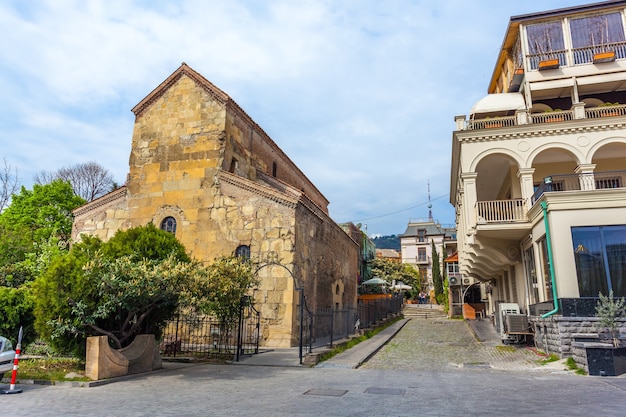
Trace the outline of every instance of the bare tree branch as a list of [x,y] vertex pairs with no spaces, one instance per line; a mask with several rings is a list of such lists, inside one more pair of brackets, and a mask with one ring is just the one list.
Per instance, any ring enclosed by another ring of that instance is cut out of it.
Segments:
[[75,194],[83,198],[89,202],[104,195],[118,187],[113,178],[111,173],[96,162],[86,162],[67,167],[62,167],[55,172],[47,171],[42,171],[36,174],[35,178],[35,182],[39,184],[46,184],[58,179],[69,181],[73,189]]
[[7,162],[3,157],[4,167],[0,174],[0,212],[8,206],[10,200],[12,195],[17,191],[18,185],[18,175],[17,168],[13,169]]

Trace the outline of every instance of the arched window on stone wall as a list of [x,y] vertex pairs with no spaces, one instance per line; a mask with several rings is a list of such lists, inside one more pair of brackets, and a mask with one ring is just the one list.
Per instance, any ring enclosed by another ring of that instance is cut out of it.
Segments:
[[247,260],[251,259],[250,258],[250,247],[247,245],[241,245],[236,248],[235,252],[235,256],[237,257],[241,257]]
[[177,223],[175,218],[170,216],[169,216],[165,218],[164,218],[161,223],[160,228],[165,231],[174,234],[176,233],[176,229]]

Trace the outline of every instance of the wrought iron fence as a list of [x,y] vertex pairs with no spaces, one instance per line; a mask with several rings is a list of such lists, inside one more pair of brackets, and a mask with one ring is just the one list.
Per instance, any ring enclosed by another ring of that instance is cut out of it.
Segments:
[[172,320],[166,323],[160,345],[160,353],[164,357],[190,356],[196,358],[234,358],[238,360],[241,355],[258,353],[259,345],[260,314],[253,306],[242,303],[238,321],[227,323],[208,316],[202,316],[190,313],[186,314],[180,313]]
[[349,338],[357,334],[360,329],[373,327],[382,320],[400,313],[403,306],[403,298],[395,295],[391,297],[359,302],[356,308],[351,307],[337,308],[324,308],[311,312],[305,307],[303,318],[303,344],[307,349],[311,353],[313,349],[327,346],[331,347],[338,341]]

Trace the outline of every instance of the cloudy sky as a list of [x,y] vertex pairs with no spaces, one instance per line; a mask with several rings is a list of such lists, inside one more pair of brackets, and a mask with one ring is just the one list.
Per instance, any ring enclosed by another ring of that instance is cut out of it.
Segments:
[[331,216],[337,222],[363,223],[370,235],[403,234],[410,219],[427,219],[429,182],[433,216],[443,224],[454,224],[454,211],[449,202],[451,132],[454,128],[454,115],[467,114],[474,103],[484,95],[510,16],[582,4],[589,1],[546,0],[539,2],[513,2],[498,0],[307,0],[193,0],[171,1],[149,0],[3,0],[0,4],[0,159],[17,169],[21,184],[30,189],[35,173],[91,161],[99,162],[122,184],[126,178],[134,117],[130,110],[184,62],[229,94],[273,139],[329,199]]

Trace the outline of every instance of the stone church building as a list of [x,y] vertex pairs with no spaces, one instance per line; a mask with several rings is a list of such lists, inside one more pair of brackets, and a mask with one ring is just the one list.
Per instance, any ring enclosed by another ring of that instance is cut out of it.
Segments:
[[356,306],[359,246],[329,216],[327,199],[250,116],[229,96],[183,62],[180,67],[132,109],[135,119],[126,185],[74,211],[73,240],[79,240],[82,234],[95,235],[107,241],[118,230],[152,223],[175,234],[193,258],[204,261],[234,254],[248,256],[254,261],[278,260],[282,266],[271,264],[258,270],[259,286],[253,291],[256,307],[262,313],[261,343],[266,346],[285,347],[297,345],[299,337],[297,315],[299,299],[297,288],[303,287],[308,309]]

